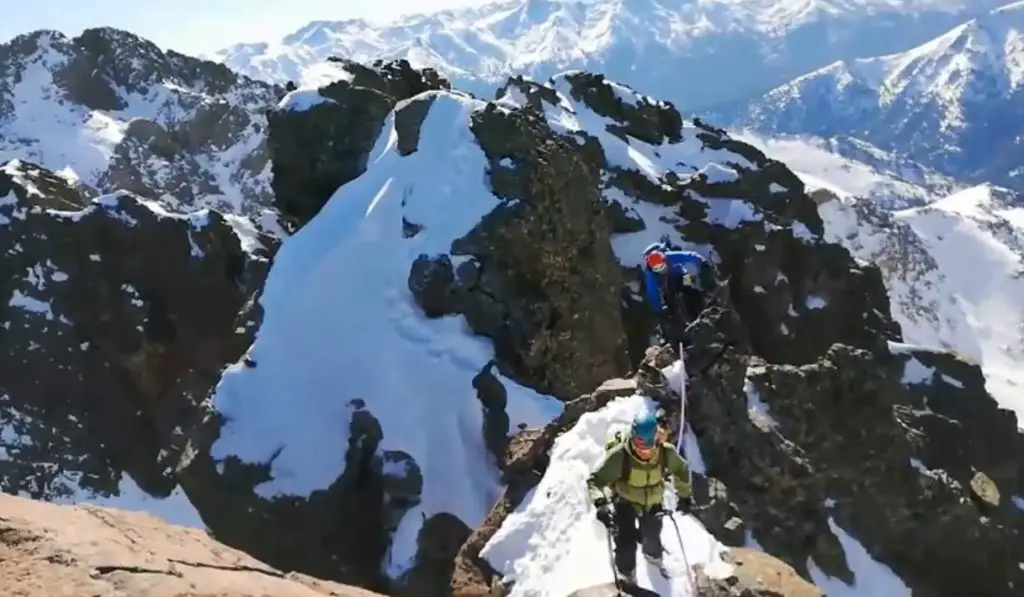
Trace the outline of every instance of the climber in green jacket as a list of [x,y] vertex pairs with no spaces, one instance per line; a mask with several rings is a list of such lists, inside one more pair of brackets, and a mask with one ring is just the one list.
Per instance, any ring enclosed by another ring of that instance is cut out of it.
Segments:
[[[678,511],[690,513],[692,501],[688,464],[672,444],[663,441],[664,436],[653,414],[645,413],[636,417],[627,436],[618,435],[609,442],[603,461],[589,477],[587,483],[588,494],[596,509],[596,517],[615,537],[614,562],[619,576],[628,582],[635,583],[636,547],[639,540],[646,558],[664,574],[661,537],[663,509],[662,504],[667,477],[671,476],[678,496]],[[605,488],[611,488],[611,501],[606,494]]]

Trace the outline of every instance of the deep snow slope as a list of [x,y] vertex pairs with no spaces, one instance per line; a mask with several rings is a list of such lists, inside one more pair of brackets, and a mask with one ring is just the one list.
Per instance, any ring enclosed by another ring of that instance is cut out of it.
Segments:
[[[472,528],[481,522],[500,491],[499,472],[483,441],[483,412],[472,381],[492,358],[493,350],[487,339],[470,336],[461,317],[427,319],[413,301],[407,287],[409,270],[417,255],[447,252],[455,239],[465,234],[500,203],[482,179],[487,163],[469,128],[470,117],[487,104],[457,93],[433,92],[433,102],[421,126],[419,151],[405,156],[399,151],[394,112],[388,119],[370,156],[366,174],[339,189],[317,216],[284,244],[276,256],[262,299],[266,317],[246,358],[257,364],[253,369],[241,362],[225,371],[213,404],[228,420],[212,453],[218,459],[233,457],[249,463],[270,462],[269,479],[256,488],[261,497],[307,496],[332,484],[346,470],[346,451],[353,442],[361,442],[368,419],[379,425],[379,454],[385,476],[412,486],[410,508],[401,516],[385,568],[392,577],[409,570],[417,548],[417,535],[425,519],[440,513],[452,513]],[[507,390],[507,410],[511,425],[540,425],[559,412],[562,404],[495,374]],[[423,232],[412,238],[403,238],[402,218],[424,225]]]
[[1021,189],[1020,124],[1024,119],[1021,107],[1024,54],[1024,3],[1014,2],[973,18],[922,44],[902,52],[868,58],[840,61],[803,75],[759,97],[717,111],[715,121],[741,126],[751,126],[766,134],[793,133],[825,136],[854,135],[886,150],[899,152],[925,165],[975,183],[986,182]]
[[713,0],[698,2],[683,0],[602,0],[590,1],[538,0],[499,0],[482,6],[400,18],[381,26],[361,20],[315,21],[280,40],[229,46],[212,56],[242,73],[276,83],[324,84],[337,74],[324,59],[333,55],[360,61],[406,58],[416,67],[435,67],[458,87],[489,96],[495,84],[516,73],[542,80],[570,67],[596,71],[687,108],[746,97],[835,60],[898,51],[934,36],[972,12],[997,5],[993,0],[864,0],[849,3],[820,0]]
[[1020,398],[1024,382],[1024,329],[1021,316],[1024,312],[1024,209],[1015,193],[982,184],[934,201],[925,206],[891,212],[880,208],[872,199],[840,193],[820,205],[819,211],[826,224],[826,237],[847,247],[857,258],[878,264],[884,275],[894,317],[899,321],[908,343],[951,350],[981,365],[987,380],[987,390],[1006,408],[1016,411],[1019,421],[1024,421],[1024,399]]
[[264,113],[284,90],[238,75],[218,64],[159,49],[148,41],[124,31],[104,28],[87,30],[73,40],[55,31],[38,31],[22,35],[0,45],[0,162],[19,157],[57,172],[97,192],[132,191],[184,210],[212,206],[230,213],[256,214],[270,205],[270,156],[266,149]]

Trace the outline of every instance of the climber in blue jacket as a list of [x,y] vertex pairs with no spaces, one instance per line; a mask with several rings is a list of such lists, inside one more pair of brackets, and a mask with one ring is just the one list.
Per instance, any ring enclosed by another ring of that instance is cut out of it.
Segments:
[[701,281],[715,284],[714,273],[709,262],[701,255],[692,251],[669,250],[660,242],[647,247],[644,252],[644,284],[648,302],[658,320],[663,337],[676,347],[681,343],[685,346],[689,344],[685,331],[688,323],[696,319],[705,308],[707,292],[713,291]]

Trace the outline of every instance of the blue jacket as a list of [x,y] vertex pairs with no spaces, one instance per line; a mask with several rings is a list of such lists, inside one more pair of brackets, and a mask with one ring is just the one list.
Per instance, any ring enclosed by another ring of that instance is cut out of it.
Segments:
[[[701,291],[706,290],[700,287],[700,272],[706,263],[706,259],[698,253],[691,251],[663,251],[668,265],[668,271],[661,275],[680,277],[688,273]],[[662,305],[662,300],[658,279],[659,275],[644,264],[644,276],[647,298],[655,312],[660,312]]]

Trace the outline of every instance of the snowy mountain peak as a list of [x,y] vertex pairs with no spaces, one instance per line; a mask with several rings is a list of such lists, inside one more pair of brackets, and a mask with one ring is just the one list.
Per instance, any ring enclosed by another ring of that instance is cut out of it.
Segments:
[[857,136],[884,150],[901,152],[925,166],[976,184],[987,180],[1004,187],[1021,188],[1020,140],[1024,118],[1021,100],[1024,96],[1024,5],[1017,3],[990,10],[958,25],[928,41],[898,53],[833,63],[780,85],[759,98],[719,109],[716,115],[730,123],[757,129],[763,133],[809,134],[822,137]]
[[859,86],[880,93],[884,103],[896,101],[900,94],[909,91],[933,95],[960,97],[972,90],[982,94],[1003,94],[1019,85],[1022,79],[1020,52],[1024,51],[1024,5],[1019,3],[1001,8],[962,24],[936,38],[905,52],[876,58],[866,58],[838,61],[797,78],[771,94],[799,93],[830,86],[844,92],[855,92]]
[[970,92],[980,97],[998,97],[1018,88],[1024,79],[1024,5],[1019,4],[1004,7],[969,21],[932,41],[904,53],[879,60],[887,72],[886,85],[888,94],[895,96],[910,88],[926,94],[955,98],[960,103],[970,99],[963,97]]
[[266,124],[264,112],[284,90],[237,74],[222,65],[162,50],[149,41],[127,32],[109,28],[88,29],[74,39],[53,31],[40,31],[20,36],[0,46],[0,159],[23,158],[64,174],[96,193],[127,189],[154,198],[169,197],[169,205],[222,207],[237,213],[255,213],[269,205],[269,163],[261,133]]

